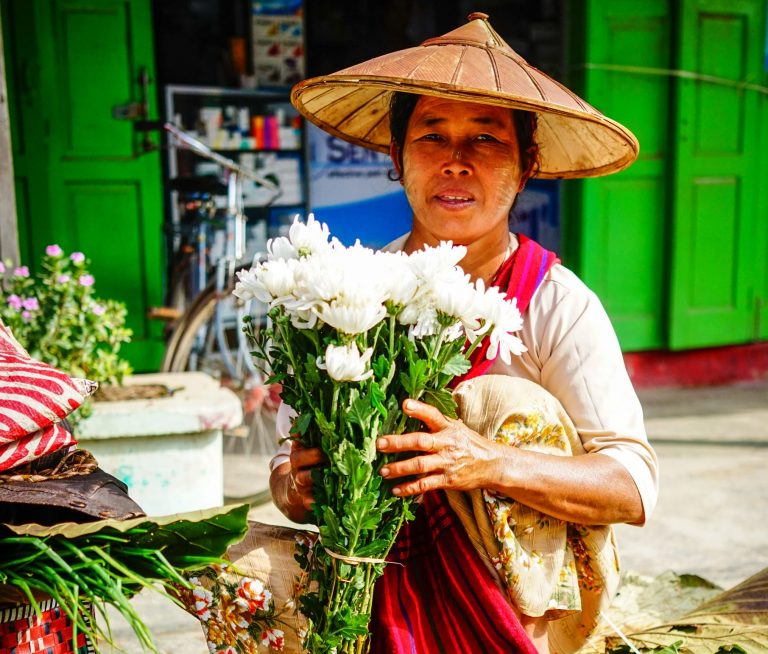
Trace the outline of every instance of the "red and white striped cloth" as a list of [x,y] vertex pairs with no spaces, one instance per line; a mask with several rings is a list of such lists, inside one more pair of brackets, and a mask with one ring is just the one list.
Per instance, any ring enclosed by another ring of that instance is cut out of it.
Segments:
[[91,390],[88,382],[74,379],[50,365],[32,359],[15,339],[6,327],[0,323],[0,472],[33,460],[64,447],[76,444],[75,439],[59,423],[82,404]]

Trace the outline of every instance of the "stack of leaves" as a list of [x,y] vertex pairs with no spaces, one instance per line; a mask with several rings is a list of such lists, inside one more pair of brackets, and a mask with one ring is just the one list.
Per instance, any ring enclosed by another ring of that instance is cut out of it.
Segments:
[[[143,588],[152,588],[182,607],[175,588],[193,588],[182,573],[220,564],[228,546],[242,537],[246,530],[248,505],[241,505],[158,518],[139,518],[125,521],[105,520],[83,524],[66,523],[50,527],[36,525],[4,526],[0,539],[0,602],[18,602],[19,592],[39,613],[39,600],[44,597],[54,598],[79,632],[89,635],[97,650],[99,638],[110,642],[106,605],[113,605],[132,627],[142,645],[155,652],[152,636],[128,599]],[[97,622],[92,609],[103,619],[106,629]]]
[[768,651],[768,568],[760,572],[727,591],[723,591],[709,582],[694,575],[678,575],[668,572],[651,579],[630,575],[624,579],[620,591],[609,612],[610,616],[587,644],[579,650],[579,654],[743,654]]
[[629,630],[624,634],[606,639],[605,653],[610,654],[743,654],[768,651],[768,567],[735,587],[713,597],[680,617],[669,616],[659,624],[643,629]]

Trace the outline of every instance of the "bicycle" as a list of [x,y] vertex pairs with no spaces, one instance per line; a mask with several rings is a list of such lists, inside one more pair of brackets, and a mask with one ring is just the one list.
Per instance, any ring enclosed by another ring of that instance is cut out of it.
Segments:
[[[210,186],[206,189],[195,190],[201,180],[173,181],[178,191],[186,184],[186,191],[200,194],[200,218],[190,240],[196,244],[189,260],[196,293],[172,326],[160,370],[167,372],[198,370],[212,375],[237,392],[243,401],[245,420],[241,427],[225,435],[225,453],[269,456],[275,451],[274,430],[269,425],[279,402],[275,389],[264,387],[264,378],[253,362],[249,342],[241,327],[247,315],[257,330],[266,323],[267,306],[252,300],[242,304],[232,293],[236,280],[235,272],[249,266],[251,262],[244,263],[246,218],[242,198],[242,178],[248,178],[273,192],[267,207],[279,197],[280,191],[277,183],[252,171],[213,151],[200,141],[167,122],[163,127],[183,146],[220,165],[225,172],[225,187]],[[223,220],[225,236],[223,254],[213,262],[213,274],[209,270],[209,254],[206,248],[210,239],[208,231],[214,219],[209,197],[225,189],[227,199]]]

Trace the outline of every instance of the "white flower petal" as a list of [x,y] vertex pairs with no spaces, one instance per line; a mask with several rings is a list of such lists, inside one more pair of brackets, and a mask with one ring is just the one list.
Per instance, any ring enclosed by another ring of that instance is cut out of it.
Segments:
[[336,381],[345,382],[351,381],[356,382],[363,381],[373,375],[373,370],[366,370],[374,349],[369,348],[361,355],[356,344],[353,342],[343,346],[329,345],[326,349],[325,358],[317,363],[318,367],[327,371],[328,375]]

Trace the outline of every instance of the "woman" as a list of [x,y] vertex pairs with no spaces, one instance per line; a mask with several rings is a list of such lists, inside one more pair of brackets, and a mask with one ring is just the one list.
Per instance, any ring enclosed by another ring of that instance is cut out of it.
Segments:
[[[419,401],[405,401],[404,411],[424,424],[423,432],[386,436],[376,444],[381,452],[407,454],[381,470],[383,476],[397,482],[392,491],[400,496],[426,494],[422,514],[442,508],[455,492],[484,492],[486,498],[504,498],[557,521],[577,525],[644,524],[656,503],[658,464],[644,432],[641,409],[626,372],[616,337],[599,300],[572,274],[541,249],[509,233],[508,219],[512,204],[530,176],[569,177],[605,174],[628,166],[637,154],[637,143],[625,128],[606,118],[522,60],[491,28],[484,14],[472,14],[467,26],[414,48],[373,60],[339,73],[300,84],[293,92],[294,105],[321,127],[348,140],[381,150],[386,143],[413,212],[413,230],[387,247],[410,252],[448,240],[468,248],[461,266],[472,278],[490,285],[522,268],[515,258],[524,247],[540,253],[542,275],[530,277],[520,336],[528,351],[508,364],[497,359],[485,373],[528,380],[556,398],[577,433],[577,456],[562,456],[508,445]],[[273,459],[271,485],[274,502],[290,519],[302,522],[312,501],[310,468],[322,463],[319,452],[292,447]],[[408,609],[391,616],[387,597],[403,599],[396,566],[389,566],[377,590],[373,646],[375,651],[431,651],[414,633]],[[531,613],[512,602],[510,608],[539,652],[549,652],[547,630],[557,652],[575,648],[579,643],[557,644],[550,629],[564,613],[557,603]],[[477,651],[496,651],[480,632],[473,645]],[[483,602],[504,604],[505,597],[490,590]],[[279,430],[287,434],[289,413],[281,411]],[[437,529],[417,517],[415,531]],[[389,117],[389,130],[382,130],[382,115]],[[392,107],[383,112],[381,102],[386,100]]]

